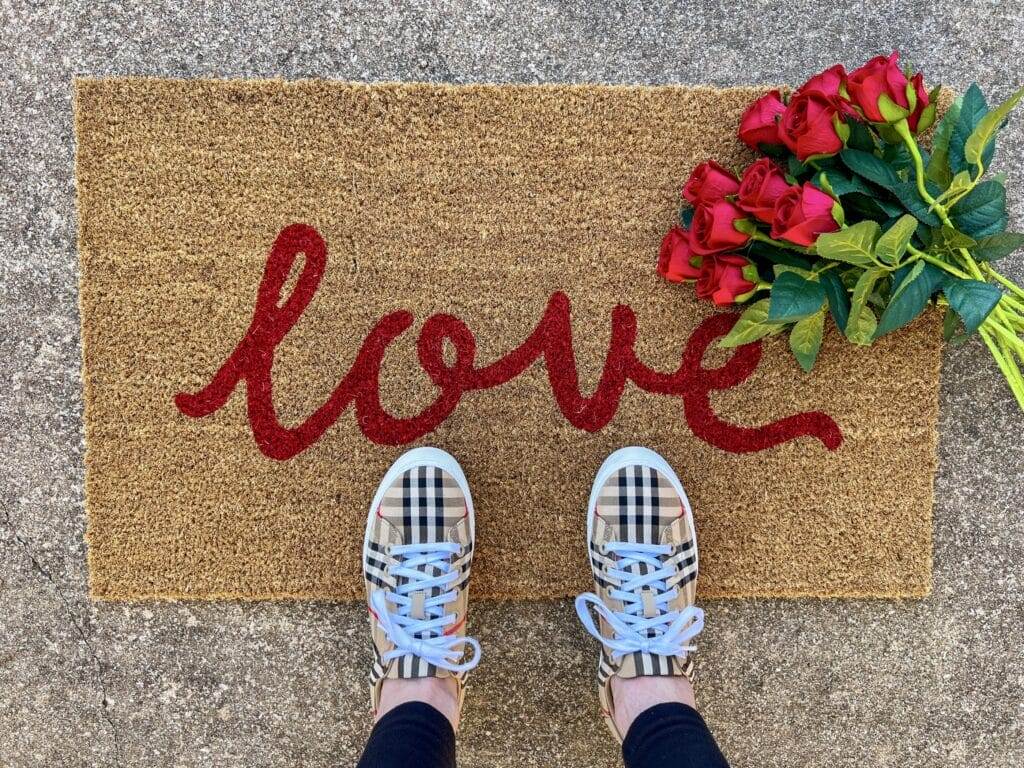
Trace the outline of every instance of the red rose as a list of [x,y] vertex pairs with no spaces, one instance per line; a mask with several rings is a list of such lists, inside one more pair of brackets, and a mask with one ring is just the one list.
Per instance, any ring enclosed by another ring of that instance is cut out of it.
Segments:
[[737,205],[743,210],[765,223],[770,224],[773,220],[775,201],[792,186],[787,182],[781,169],[769,158],[761,158],[747,167],[743,174],[738,194]]
[[802,161],[813,156],[833,155],[844,147],[844,140],[839,131],[847,127],[840,122],[838,101],[813,91],[809,91],[794,96],[787,107],[779,126],[779,133],[786,146]]
[[847,76],[845,69],[841,64],[837,64],[812,77],[797,90],[794,95],[809,92],[814,92],[829,98],[840,98],[840,88],[846,80]]
[[927,130],[935,120],[935,106],[929,103],[929,97],[923,82],[923,75],[919,72],[912,77],[910,82],[916,94],[916,103],[914,111],[907,117],[909,126],[914,133]]
[[756,287],[758,277],[756,267],[744,257],[733,253],[720,253],[703,258],[699,277],[696,284],[696,293],[699,298],[712,300],[717,306],[725,306],[744,301],[751,296]]
[[915,111],[915,106],[910,100],[914,91],[898,64],[899,53],[895,51],[888,57],[877,56],[849,74],[846,85],[850,100],[860,109],[868,120],[878,123],[896,122],[908,116]]
[[690,247],[693,254],[704,255],[733,249],[746,245],[750,236],[735,229],[735,223],[746,218],[744,213],[733,203],[724,199],[698,205],[695,210],[690,229]]
[[794,186],[776,201],[770,236],[774,239],[783,239],[802,246],[811,246],[820,234],[838,230],[839,226],[833,216],[832,212],[835,201],[832,197],[806,181],[802,187]]
[[737,193],[739,186],[739,182],[735,175],[714,161],[710,160],[697,166],[692,172],[682,191],[682,196],[692,204],[717,200]]
[[692,260],[696,260],[699,264],[700,257],[695,257],[691,254],[687,232],[678,226],[674,226],[665,236],[662,242],[658,260],[657,273],[672,283],[695,279],[700,276],[700,268],[692,265]]
[[752,103],[745,111],[742,116],[737,136],[754,151],[759,151],[759,145],[779,145],[781,141],[778,130],[778,119],[786,110],[779,90],[772,90]]

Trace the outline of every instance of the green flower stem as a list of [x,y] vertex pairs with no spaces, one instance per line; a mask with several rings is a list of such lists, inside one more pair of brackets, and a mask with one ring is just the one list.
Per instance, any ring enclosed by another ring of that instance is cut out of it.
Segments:
[[1002,342],[1016,352],[1024,351],[1024,340],[1022,340],[1015,334],[1010,331],[1001,324],[997,322],[992,322],[987,328],[1001,338]]
[[984,327],[979,329],[979,334],[985,343],[1007,381],[1021,409],[1024,410],[1024,386],[1019,379],[1020,375],[1019,370],[1006,359],[996,343]]
[[[1015,328],[1024,328],[1024,317],[1020,314],[1024,309],[1024,304],[1017,301],[1011,296],[1004,294],[998,308],[1005,314],[1004,318]],[[971,279],[970,275],[943,261],[912,246],[908,246],[908,250],[915,258],[923,260],[936,266],[961,279]]]
[[1020,357],[1020,351],[1012,347],[1008,347],[1004,345],[1000,345],[1007,363],[1007,367],[1011,373],[1012,379],[1010,379],[1011,390],[1017,395],[1024,392],[1024,376],[1022,376],[1018,361]]
[[947,262],[920,250],[912,246],[908,245],[908,251],[918,259],[925,261],[959,278],[964,279],[970,279],[970,276]]
[[1024,300],[1024,290],[1011,281],[1006,278],[986,263],[982,265],[984,270],[988,275],[1008,289],[1014,294]]
[[925,171],[922,157],[920,151],[906,119],[903,119],[894,124],[894,128],[907,147],[911,155],[915,170],[915,178],[918,191],[923,200],[933,207],[937,206],[936,202],[927,189],[925,182]]
[[1024,332],[1024,317],[1011,311],[1009,314],[1010,325],[1015,332],[1019,333]]
[[[993,310],[991,314],[994,318],[1001,320],[1005,326],[1013,328],[1012,315],[1011,311],[1004,306],[1010,298],[1004,294]],[[985,277],[976,261],[970,255],[966,249],[961,249],[961,259],[965,262],[973,277],[980,281],[985,281]],[[1018,376],[1021,375],[1015,365],[1015,370]]]
[[1010,294],[1003,294],[1002,302],[1006,309],[1015,313],[1024,315],[1024,302],[1022,302]]
[[[1017,359],[1024,360],[1024,342],[1016,333],[1020,318],[1011,308],[1018,303],[1012,296],[1004,295],[979,329],[979,333],[1007,381],[1021,409],[1024,410],[1024,380]],[[955,228],[949,217],[947,207],[937,202],[927,190],[922,156],[905,118],[893,126],[909,151],[914,165],[916,186],[921,197],[936,214],[944,225]],[[958,256],[968,274],[947,265],[941,260],[915,249],[915,255],[963,279],[973,278],[985,282],[985,276],[978,264],[966,248],[958,248]],[[1011,284],[1013,292],[1024,297],[1024,292]],[[1004,285],[1011,281],[997,280]]]
[[1020,327],[1024,322],[1024,308],[1019,304],[1014,302],[1013,298],[1004,294],[1000,304],[1001,308],[1015,326]]
[[1018,363],[1018,359],[1024,359],[1024,342],[1016,334],[1009,330],[1000,322],[990,317],[982,326],[987,332],[992,333],[996,336],[994,340],[1002,353],[1010,376],[1009,381],[1014,392],[1024,392],[1024,377],[1021,373]]
[[773,246],[798,252],[805,255],[814,255],[814,250],[781,240],[776,240],[755,229],[748,233],[751,239],[773,245]]

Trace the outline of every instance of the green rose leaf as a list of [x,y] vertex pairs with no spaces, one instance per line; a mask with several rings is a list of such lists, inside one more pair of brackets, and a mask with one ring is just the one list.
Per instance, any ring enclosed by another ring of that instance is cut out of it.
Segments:
[[857,120],[852,120],[847,123],[850,129],[850,134],[846,143],[849,148],[871,153],[875,147],[874,139],[867,125]]
[[969,171],[961,171],[954,176],[950,181],[947,189],[936,198],[937,202],[949,205],[954,203],[974,186],[974,181]]
[[854,173],[886,189],[892,190],[896,186],[900,184],[901,180],[895,168],[884,160],[871,153],[853,149],[845,149],[839,155],[841,161]]
[[747,249],[747,254],[754,257],[761,258],[773,264],[779,264],[797,267],[809,270],[811,265],[810,261],[787,249],[783,249],[763,241],[751,240]]
[[953,176],[949,161],[949,148],[952,132],[958,121],[963,97],[958,97],[949,108],[934,132],[932,147],[932,153],[926,168],[926,178],[944,187],[950,184]]
[[[985,98],[977,84],[973,83],[967,90],[960,101],[960,107],[956,123],[951,133],[948,150],[949,154],[948,160],[950,169],[953,174],[970,168],[965,156],[965,146],[968,138],[973,132],[982,119],[988,112],[988,108]],[[987,166],[991,156],[990,150],[987,157],[983,157],[983,163]]]
[[813,279],[814,273],[809,264],[807,268],[792,264],[777,263],[772,266],[774,276],[777,278],[782,274],[786,272],[792,272],[806,279]]
[[846,336],[851,342],[860,345],[871,345],[877,325],[877,320],[871,307],[864,305],[855,314],[851,309],[851,315],[845,330]]
[[887,230],[881,235],[875,246],[875,255],[887,264],[896,265],[905,253],[912,237],[917,229],[918,221],[912,214],[906,214],[899,219]]
[[931,264],[919,261],[912,268],[906,267],[899,270],[893,281],[894,289],[891,299],[882,314],[874,334],[876,339],[887,333],[907,325],[923,311],[933,294],[947,282],[947,273]]
[[745,309],[729,333],[719,341],[718,346],[724,348],[731,348],[756,341],[780,329],[780,325],[768,323],[768,317],[769,299],[762,299],[752,304]]
[[957,329],[958,317],[956,313],[951,307],[947,307],[943,317],[943,338],[945,342],[950,342],[956,334]]
[[[915,182],[908,181],[897,184],[892,191],[903,205],[905,209],[915,216],[918,220],[927,225],[933,227],[939,226],[941,222],[937,215],[929,209],[929,204],[922,198]],[[932,182],[926,181],[926,189],[933,198],[941,194],[941,189]]]
[[[906,145],[901,142],[897,144],[891,144],[884,146],[882,154],[882,158],[898,172],[907,170],[913,167],[913,159]],[[926,161],[927,151],[922,147],[918,147],[919,152]]]
[[815,245],[818,255],[824,258],[860,266],[874,265],[874,256],[875,243],[880,233],[880,226],[876,221],[866,220],[838,231],[819,235]]
[[800,176],[808,170],[808,166],[804,165],[795,155],[790,155],[787,161],[787,170],[790,176],[794,177],[794,179],[799,179]]
[[815,185],[837,198],[852,193],[873,194],[872,189],[856,175],[848,175],[837,169],[832,168],[819,173],[814,180]]
[[950,209],[950,218],[958,229],[975,240],[1004,231],[1008,221],[1005,187],[997,180],[991,179],[977,185],[974,189]]
[[891,295],[895,295],[901,285],[908,285],[914,281],[923,271],[927,262],[921,261],[917,261],[910,265],[905,265],[894,273],[890,291]]
[[[847,338],[852,342],[863,345],[870,344],[876,324],[875,318],[868,305],[868,300],[877,282],[887,273],[879,267],[866,270],[861,274],[853,288],[851,305],[847,322],[843,327]],[[870,331],[865,330],[870,324]],[[867,315],[871,315],[869,321]]]
[[804,372],[808,372],[812,369],[821,346],[824,326],[824,311],[820,311],[802,319],[795,324],[790,333],[789,340],[790,348]]
[[1006,256],[1024,246],[1024,234],[1002,232],[979,239],[971,249],[973,257],[978,261],[995,261]]
[[900,217],[904,213],[905,208],[899,204],[887,199],[876,198],[873,203],[890,218]]
[[847,326],[850,310],[850,300],[845,287],[840,277],[833,271],[828,271],[820,274],[820,282],[825,291],[830,311],[837,327],[843,329]]
[[943,252],[954,253],[962,248],[971,248],[976,246],[976,241],[967,235],[954,228],[945,225],[940,228],[936,228],[931,231],[931,239],[929,247],[931,251],[939,251]]
[[985,114],[965,141],[964,148],[964,157],[965,161],[978,167],[979,175],[987,165],[994,151],[994,142],[995,136],[1013,108],[1024,96],[1024,87],[1015,92],[1010,98],[995,109]]
[[893,218],[897,218],[907,211],[901,204],[887,198],[879,197],[876,191],[870,194],[852,193],[844,198],[844,206],[851,214],[850,218],[868,218],[881,223]]
[[688,230],[691,226],[695,211],[690,205],[681,206],[679,217],[680,224],[683,228]]
[[825,291],[820,283],[808,280],[793,271],[788,270],[779,274],[771,288],[768,320],[772,322],[799,320],[818,311],[825,302]]
[[998,287],[982,281],[962,279],[950,280],[942,290],[951,306],[960,317],[968,334],[973,333],[984,321],[996,306],[1002,297],[1002,293]]

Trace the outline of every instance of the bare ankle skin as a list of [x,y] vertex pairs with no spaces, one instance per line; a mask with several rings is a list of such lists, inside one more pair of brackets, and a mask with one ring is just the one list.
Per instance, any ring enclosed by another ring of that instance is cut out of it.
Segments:
[[666,677],[649,676],[624,679],[617,676],[611,679],[612,697],[614,704],[614,720],[621,734],[625,735],[638,715],[650,707],[663,703],[680,702],[695,708],[695,700],[692,686],[686,678],[681,676]]
[[453,729],[457,731],[459,723],[459,695],[457,682],[451,677],[429,677],[413,679],[385,679],[382,684],[379,708],[375,717],[375,721],[399,705],[411,702],[424,702],[441,712],[452,724]]

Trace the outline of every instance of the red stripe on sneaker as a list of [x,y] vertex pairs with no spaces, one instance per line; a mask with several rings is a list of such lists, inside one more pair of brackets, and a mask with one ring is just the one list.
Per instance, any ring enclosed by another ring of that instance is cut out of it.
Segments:
[[445,630],[443,634],[447,636],[453,635],[464,625],[466,618],[464,618],[451,627]]

